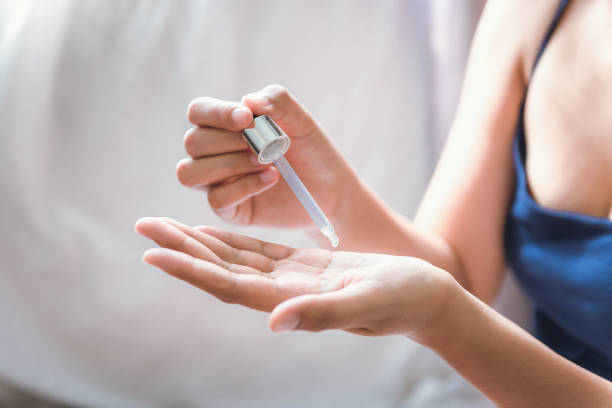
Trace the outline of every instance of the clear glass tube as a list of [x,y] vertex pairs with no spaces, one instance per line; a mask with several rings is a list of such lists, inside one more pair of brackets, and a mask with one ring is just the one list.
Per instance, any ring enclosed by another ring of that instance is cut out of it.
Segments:
[[333,226],[311,195],[284,156],[280,156],[279,159],[272,161],[277,168],[300,202],[306,210],[323,235],[327,237],[333,247],[337,247],[339,243],[339,239],[334,230]]

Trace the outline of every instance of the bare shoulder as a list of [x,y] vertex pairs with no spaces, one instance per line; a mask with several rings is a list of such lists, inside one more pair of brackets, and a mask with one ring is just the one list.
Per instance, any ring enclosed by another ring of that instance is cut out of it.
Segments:
[[462,95],[456,118],[460,122],[472,119],[471,111],[477,106],[497,107],[503,111],[492,111],[486,118],[495,122],[501,116],[508,116],[509,100],[520,100],[527,81],[540,44],[559,5],[559,0],[539,0],[535,2],[524,0],[489,0],[486,4],[473,39]]
[[505,269],[505,257],[503,245],[504,224],[514,185],[514,176],[512,158],[512,141],[529,72],[541,41],[558,6],[558,0],[540,0],[532,2],[525,0],[489,0],[484,10],[473,40],[458,108],[448,139],[433,176],[414,221],[443,237],[456,261],[456,275],[476,296],[490,303],[495,297]]
[[528,79],[535,60],[539,47],[554,16],[560,5],[561,0],[540,0],[536,1],[520,0],[489,0],[483,12],[483,30],[487,31],[486,36],[490,42],[502,41],[503,46],[494,47],[501,53],[509,54],[518,59],[522,76]]

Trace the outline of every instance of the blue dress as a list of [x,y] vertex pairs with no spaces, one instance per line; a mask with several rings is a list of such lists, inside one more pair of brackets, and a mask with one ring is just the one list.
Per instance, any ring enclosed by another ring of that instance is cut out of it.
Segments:
[[[585,368],[607,379],[612,381],[612,223],[609,219],[542,207],[531,197],[527,185],[524,164],[526,153],[523,99],[515,135],[513,154],[516,177],[516,185],[505,227],[505,248],[507,260],[533,304],[533,334],[559,354]],[[569,1],[562,1],[540,49],[536,62],[537,63]]]

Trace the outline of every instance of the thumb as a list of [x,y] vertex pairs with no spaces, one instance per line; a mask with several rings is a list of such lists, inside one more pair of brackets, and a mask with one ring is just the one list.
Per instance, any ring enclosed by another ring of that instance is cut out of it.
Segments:
[[368,313],[371,309],[372,293],[363,285],[355,284],[337,291],[320,294],[311,294],[303,295],[286,300],[275,307],[270,316],[269,323],[272,331],[306,330],[311,331],[319,331],[329,329],[345,329],[362,327],[367,318]]
[[298,138],[310,134],[317,128],[317,124],[310,112],[298,102],[296,98],[284,87],[280,85],[269,85],[259,91],[245,95],[242,99],[242,103],[252,111],[254,115],[269,115],[287,134],[293,138]]

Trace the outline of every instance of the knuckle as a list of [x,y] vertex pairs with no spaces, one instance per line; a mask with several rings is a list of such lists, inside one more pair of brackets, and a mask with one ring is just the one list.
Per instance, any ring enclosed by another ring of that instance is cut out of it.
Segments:
[[190,128],[185,134],[183,140],[185,150],[189,155],[193,156],[196,152],[195,153],[196,145],[196,128]]
[[232,259],[234,263],[241,263],[239,262],[243,260],[243,250],[237,248],[233,248],[229,251],[231,251],[230,259]]
[[227,129],[233,129],[234,125],[231,117],[232,107],[225,106],[214,110],[214,115],[217,126]]
[[200,103],[205,99],[200,97],[193,100],[188,104],[187,111],[187,117],[190,122],[193,123],[195,122],[197,113],[198,113]]
[[260,176],[260,171],[255,173],[247,176],[243,178],[242,183],[241,190],[243,190],[245,194],[251,194],[255,192],[259,188],[262,183]]
[[235,304],[236,302],[236,301],[230,294],[226,293],[219,293],[216,297],[221,301],[224,303],[229,304]]
[[177,177],[180,183],[186,186],[190,186],[190,174],[188,165],[188,161],[184,160],[180,160],[177,165],[176,170]]
[[212,189],[207,195],[207,199],[211,208],[215,210],[218,210],[223,208],[223,203],[222,199],[220,195],[216,189]]
[[306,317],[304,323],[304,328],[307,330],[316,332],[325,330],[333,327],[334,320],[328,313],[316,312],[318,313],[313,313]]
[[240,209],[240,206],[232,206],[230,207],[225,207],[218,209],[213,209],[215,213],[221,218],[227,222],[231,223],[244,224],[249,224],[246,221],[245,223],[243,213]]
[[220,300],[225,303],[234,304],[238,302],[237,297],[236,286],[237,288],[237,282],[235,277],[231,277],[226,281],[222,284],[217,287],[215,296]]
[[244,105],[246,100],[254,98],[257,94],[257,92],[250,92],[252,93],[248,93],[242,96],[240,102]]
[[268,93],[271,99],[278,101],[282,101],[287,99],[291,96],[288,90],[285,86],[277,84],[273,84],[268,86],[265,88],[266,93]]
[[182,236],[177,236],[174,243],[176,247],[177,248],[182,251],[186,251],[189,246],[189,242],[192,238],[187,235],[180,235]]

